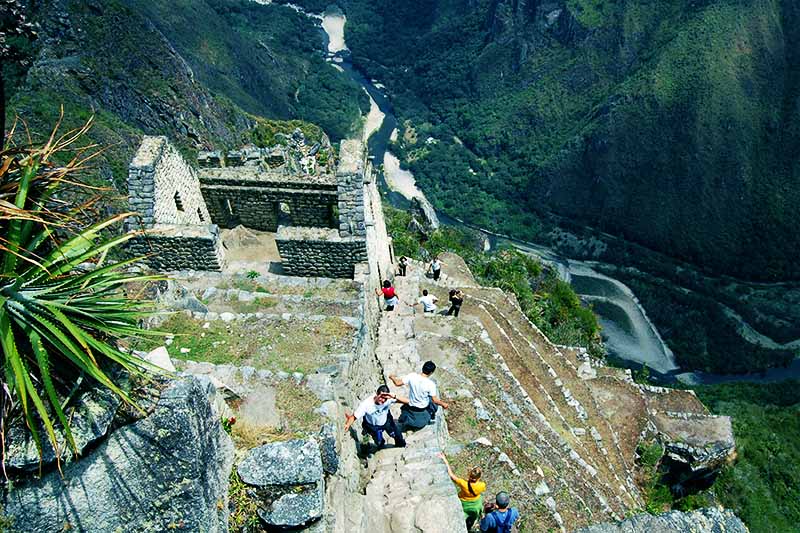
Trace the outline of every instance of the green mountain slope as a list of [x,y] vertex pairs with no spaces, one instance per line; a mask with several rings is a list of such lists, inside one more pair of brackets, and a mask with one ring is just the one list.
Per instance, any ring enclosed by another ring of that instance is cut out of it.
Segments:
[[[800,198],[800,170],[796,156],[800,148],[800,5],[790,0],[621,1],[575,0],[560,1],[510,0],[415,0],[398,7],[388,0],[347,0],[348,42],[358,64],[389,87],[401,119],[415,129],[417,143],[405,140],[398,148],[436,204],[451,213],[529,238],[543,230],[534,215],[558,214],[570,222],[609,232],[715,271],[753,279],[800,278],[797,251],[800,241],[792,213]],[[439,142],[424,144],[429,136]]]
[[235,147],[248,140],[259,116],[280,119],[303,119],[320,125],[336,141],[359,124],[361,108],[369,105],[361,90],[322,59],[322,36],[310,19],[282,6],[264,6],[241,0],[203,0],[190,2],[123,0],[51,0],[40,5],[36,15],[43,29],[33,51],[34,61],[23,79],[12,88],[6,112],[10,122],[16,115],[25,121],[35,136],[47,133],[57,119],[60,105],[64,104],[66,125],[76,126],[95,113],[97,122],[91,133],[92,140],[111,147],[98,165],[99,176],[123,186],[129,160],[142,134],[169,135],[189,157],[196,149]]

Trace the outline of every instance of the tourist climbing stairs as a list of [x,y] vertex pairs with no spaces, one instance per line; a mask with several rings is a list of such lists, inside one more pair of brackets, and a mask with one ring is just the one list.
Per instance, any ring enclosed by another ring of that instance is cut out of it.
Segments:
[[[388,448],[377,451],[368,460],[369,480],[366,485],[365,532],[374,533],[461,533],[466,531],[462,510],[453,485],[442,462],[437,456],[447,445],[447,429],[441,409],[436,421],[420,431],[406,433],[407,448]],[[401,377],[411,372],[419,372],[422,364],[417,348],[414,326],[414,317],[418,310],[408,305],[414,302],[419,294],[420,280],[416,275],[395,278],[395,286],[401,303],[394,311],[382,313],[376,355],[382,367],[386,381],[393,391],[407,396],[407,390],[393,386],[388,376],[393,374]]]

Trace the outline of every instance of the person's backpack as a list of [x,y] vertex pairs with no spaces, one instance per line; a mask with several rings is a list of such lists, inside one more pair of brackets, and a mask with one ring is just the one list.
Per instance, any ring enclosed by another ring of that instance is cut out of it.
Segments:
[[503,513],[495,512],[493,513],[496,526],[495,533],[511,533],[513,525],[512,516],[512,511],[510,508],[507,512]]

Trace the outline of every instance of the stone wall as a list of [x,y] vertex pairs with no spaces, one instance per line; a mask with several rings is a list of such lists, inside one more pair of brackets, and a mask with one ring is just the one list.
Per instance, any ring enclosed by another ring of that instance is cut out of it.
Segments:
[[363,188],[364,192],[364,206],[366,237],[370,270],[377,284],[386,279],[391,279],[394,275],[394,254],[391,240],[388,235],[382,207],[382,199],[377,185],[376,176],[370,163],[366,165]]
[[185,162],[179,152],[164,137],[145,136],[129,167],[128,186],[130,208],[140,215],[137,226],[147,228],[154,224],[208,224],[211,218],[200,190],[199,179],[194,169]]
[[219,228],[215,225],[156,225],[127,242],[127,252],[133,256],[144,256],[143,262],[152,268],[159,271],[190,270],[203,270],[220,271],[224,267],[225,257],[219,236]]
[[281,226],[276,237],[277,246],[282,260],[282,267],[287,274],[297,276],[307,276],[345,278],[350,278],[354,276],[355,265],[367,261],[367,251],[365,239],[341,238],[335,229],[289,227]]
[[[338,199],[335,191],[299,189],[277,189],[257,187],[222,185],[212,185],[204,181],[201,188],[209,209],[211,219],[215,224],[229,228],[240,224],[253,229],[274,232],[278,230],[279,221],[288,225],[327,228],[335,228],[334,207]],[[281,202],[288,208],[288,213],[281,213]]]
[[365,170],[364,144],[357,140],[343,140],[340,146],[340,160],[336,175],[338,188],[339,232],[342,237],[362,237],[366,236],[364,209],[364,180]]
[[162,271],[177,270],[221,270],[224,265],[224,254],[217,226],[211,224],[211,217],[200,189],[200,182],[196,171],[186,163],[178,151],[163,137],[145,136],[129,167],[128,183],[130,208],[138,215],[128,220],[127,227],[131,230],[142,230],[126,244],[126,249],[131,256],[144,256],[143,262],[152,268]]

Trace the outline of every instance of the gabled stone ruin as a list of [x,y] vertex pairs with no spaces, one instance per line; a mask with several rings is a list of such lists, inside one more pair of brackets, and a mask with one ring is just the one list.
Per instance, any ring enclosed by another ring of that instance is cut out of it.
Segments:
[[176,148],[169,143],[165,137],[145,136],[129,167],[128,185],[130,209],[138,215],[128,220],[127,227],[132,230],[143,229],[148,232],[129,240],[129,252],[135,255],[146,256],[145,262],[156,270],[221,270],[225,261],[225,255],[219,239],[219,227],[213,223],[201,191],[198,173],[187,164]]
[[199,170],[192,168],[165,137],[145,137],[130,166],[128,182],[130,207],[138,215],[127,222],[130,230],[146,230],[130,242],[130,253],[145,256],[147,265],[159,271],[196,270],[222,271],[225,267],[225,253],[220,236],[220,228],[244,227],[275,234],[283,272],[299,276],[353,277],[355,264],[366,261],[364,202],[364,146],[356,141],[343,141],[340,148],[340,163],[334,172],[328,164],[320,164],[316,156],[321,148],[320,142],[309,146],[301,132],[296,130],[285,146],[279,145],[265,149],[247,147],[224,154],[220,152],[202,152],[198,158]]

